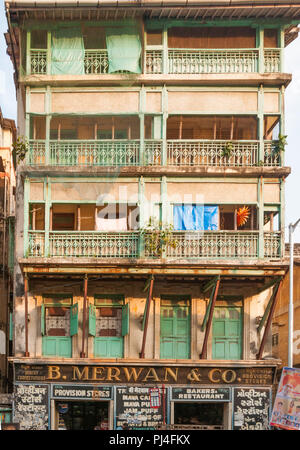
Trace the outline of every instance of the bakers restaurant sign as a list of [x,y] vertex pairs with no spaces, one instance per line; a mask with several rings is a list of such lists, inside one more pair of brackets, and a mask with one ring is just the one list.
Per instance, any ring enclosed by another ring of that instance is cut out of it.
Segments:
[[104,365],[100,366],[88,365],[37,365],[15,364],[15,382],[67,382],[116,383],[137,384],[135,383],[148,384],[162,383],[169,384],[210,384],[215,385],[219,384],[266,385],[270,385],[273,383],[275,367],[255,367],[245,368],[218,367],[156,366],[116,366]]

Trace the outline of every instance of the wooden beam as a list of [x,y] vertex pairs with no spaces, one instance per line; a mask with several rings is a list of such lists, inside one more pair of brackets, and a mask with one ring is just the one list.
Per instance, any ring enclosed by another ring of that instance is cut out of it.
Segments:
[[152,275],[148,292],[148,296],[146,306],[145,305],[146,311],[145,320],[143,336],[142,347],[141,351],[139,355],[140,358],[145,358],[145,348],[147,333],[149,318],[150,307],[152,296],[153,288],[154,278]]
[[282,284],[283,281],[282,278],[276,288],[276,292],[274,293],[274,297],[272,305],[270,309],[270,310],[266,326],[265,327],[264,334],[261,343],[259,351],[256,358],[257,360],[261,360],[263,352],[267,337],[272,321],[273,316],[278,298],[279,298],[279,294]]
[[216,283],[216,288],[215,286],[214,294],[211,306],[209,313],[208,323],[207,324],[204,339],[202,351],[200,355],[200,359],[206,359],[207,357],[207,344],[212,322],[212,320],[214,309],[215,304],[218,293],[220,282],[220,277],[219,277]]

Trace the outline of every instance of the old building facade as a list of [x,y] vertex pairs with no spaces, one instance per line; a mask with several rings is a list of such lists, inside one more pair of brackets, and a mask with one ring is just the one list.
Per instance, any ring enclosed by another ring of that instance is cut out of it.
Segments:
[[159,5],[151,1],[140,6],[125,2],[36,2],[32,5],[21,0],[5,2],[9,26],[6,38],[15,67],[18,104],[18,133],[29,141],[25,158],[18,163],[16,242],[16,265],[14,291],[14,356],[9,360],[14,368],[14,421],[29,429],[92,429],[100,422],[102,428],[119,429],[127,422],[132,428],[154,429],[160,426],[229,429],[268,428],[274,376],[280,363],[272,353],[270,321],[287,266],[284,257],[284,184],[290,170],[284,163],[284,92],[292,77],[284,72],[284,48],[298,35],[295,26],[300,16],[300,6],[264,5],[252,8],[242,0],[239,8],[218,2],[201,2]]
[[0,291],[0,422],[11,421],[12,415],[12,381],[11,372],[8,366],[8,357],[12,355],[12,332],[13,294],[14,243],[15,198],[15,189],[16,185],[15,174],[15,164],[13,156],[12,146],[16,139],[16,128],[14,120],[10,119],[4,117],[0,107],[0,252],[1,256]]

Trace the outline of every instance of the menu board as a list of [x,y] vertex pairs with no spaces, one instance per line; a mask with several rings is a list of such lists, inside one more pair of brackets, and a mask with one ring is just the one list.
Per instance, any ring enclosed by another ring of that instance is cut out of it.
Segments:
[[20,424],[20,430],[44,430],[48,429],[48,424],[49,414],[48,403],[49,385],[31,384],[15,384],[14,405],[14,422]]
[[[167,421],[166,413],[167,409],[167,398],[168,392],[167,388],[164,389],[155,387],[152,391],[150,387],[133,387],[125,386],[116,388],[116,410],[115,429],[121,429],[125,426],[131,429],[153,429]],[[154,396],[156,393],[159,395],[155,397],[155,402],[153,402]]]
[[242,387],[238,388],[233,388],[233,430],[265,430],[269,429],[269,419],[271,396],[271,388],[257,388]]

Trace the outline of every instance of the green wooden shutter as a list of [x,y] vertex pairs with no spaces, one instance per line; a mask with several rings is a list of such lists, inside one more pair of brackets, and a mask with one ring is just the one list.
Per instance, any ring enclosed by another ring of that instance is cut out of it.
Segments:
[[41,334],[44,335],[45,335],[45,307],[43,303],[41,306]]
[[78,333],[78,305],[77,303],[70,307],[70,336],[72,336]]
[[122,336],[124,336],[128,334],[129,332],[129,303],[127,303],[122,309]]
[[93,336],[96,336],[96,309],[94,305],[89,305],[89,334]]
[[9,340],[12,341],[13,339],[13,315],[11,312],[9,315]]

